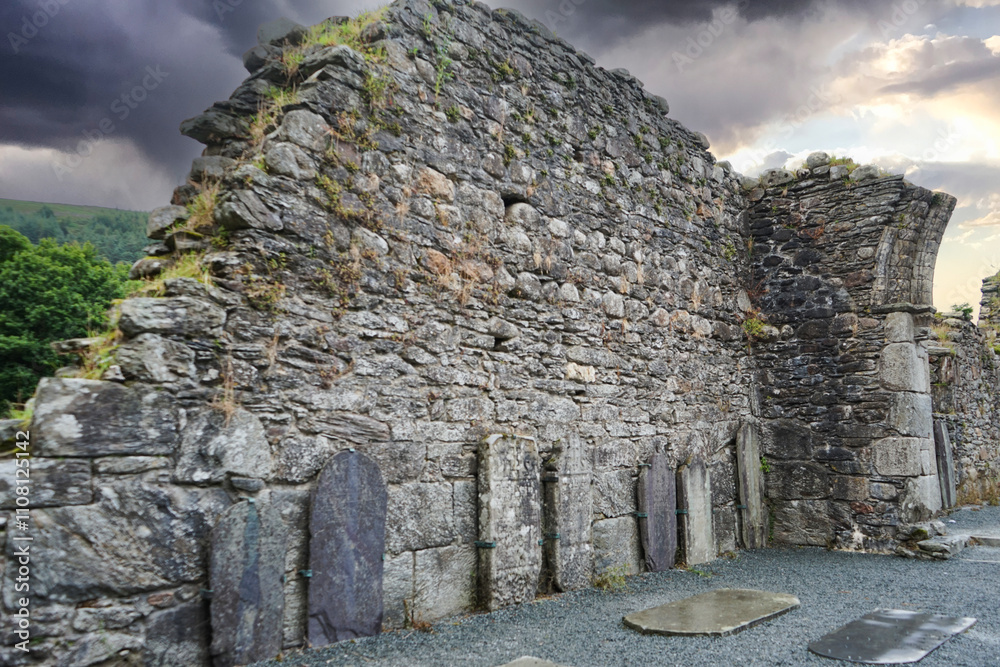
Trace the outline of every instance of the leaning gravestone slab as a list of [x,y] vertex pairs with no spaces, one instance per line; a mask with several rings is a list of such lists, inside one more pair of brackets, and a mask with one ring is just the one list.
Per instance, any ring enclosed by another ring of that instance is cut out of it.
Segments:
[[587,459],[587,450],[584,442],[577,434],[571,434],[561,445],[552,470],[546,470],[544,483],[545,507],[545,524],[544,547],[545,559],[551,569],[552,583],[557,591],[568,591],[590,586],[593,567],[592,521],[593,511],[591,468]]
[[211,650],[215,667],[242,665],[272,658],[281,652],[284,605],[283,582],[286,538],[280,516],[266,494],[258,501],[242,502],[231,507],[219,520],[212,532],[210,569],[212,642]]
[[478,452],[479,533],[480,539],[476,544],[479,551],[479,582],[480,602],[489,610],[533,600],[537,591],[542,563],[540,507],[541,503],[540,464],[534,439],[505,435],[494,435],[481,442]]
[[383,556],[385,545],[387,493],[377,464],[365,455],[352,451],[344,451],[334,457],[322,471],[312,497],[310,525],[310,564],[311,574],[308,597],[308,640],[313,647],[322,647],[336,642],[375,635],[381,631],[383,619]]
[[863,664],[905,664],[919,661],[954,636],[971,628],[977,622],[974,618],[942,616],[919,612],[902,610],[878,610],[837,630],[808,645],[809,651],[825,657]]
[[943,505],[945,509],[953,507],[957,504],[956,476],[953,455],[947,425],[944,421],[934,420],[934,435],[938,473]]
[[628,615],[623,619],[626,626],[645,634],[689,636],[729,636],[750,628],[794,610],[800,606],[800,600],[792,595],[740,589],[720,589]]
[[709,472],[703,460],[699,458],[680,468],[677,474],[678,484],[678,511],[681,517],[681,533],[683,540],[683,551],[686,564],[690,566],[714,561],[716,555],[712,518],[712,505],[711,482]]
[[675,473],[671,468],[666,456],[658,453],[650,458],[649,465],[641,469],[638,482],[638,505],[640,534],[647,567],[650,572],[659,572],[667,570],[674,566],[677,547],[676,490]]
[[742,542],[745,549],[756,549],[765,547],[768,533],[767,518],[763,505],[764,483],[761,473],[761,456],[759,439],[755,427],[745,423],[738,434],[736,446],[740,505],[739,511]]

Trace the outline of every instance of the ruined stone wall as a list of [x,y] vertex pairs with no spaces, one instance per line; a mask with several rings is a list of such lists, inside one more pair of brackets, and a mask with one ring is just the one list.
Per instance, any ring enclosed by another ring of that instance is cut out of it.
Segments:
[[751,195],[750,221],[755,281],[748,298],[761,313],[755,348],[760,371],[758,378],[764,418],[764,450],[769,462],[767,489],[775,521],[774,538],[780,542],[878,550],[891,549],[898,524],[927,518],[942,506],[934,454],[927,351],[919,344],[928,335],[922,327],[929,313],[934,261],[938,245],[956,202],[953,198],[912,186],[898,176],[882,176],[872,167],[849,168],[831,164],[828,156],[817,153],[799,173],[767,171]]
[[[386,628],[461,613],[477,606],[477,447],[492,433],[534,438],[542,464],[571,441],[582,441],[581,469],[592,481],[582,585],[603,572],[636,573],[642,569],[634,487],[640,464],[658,451],[672,466],[703,459],[711,470],[716,552],[738,548],[734,441],[741,426],[751,422],[751,368],[737,300],[747,265],[739,178],[709,155],[705,139],[666,117],[667,107],[625,72],[608,72],[558,38],[511,12],[491,12],[482,4],[408,1],[366,27],[359,46],[310,47],[293,57],[267,39],[246,58],[253,75],[233,96],[182,128],[208,146],[172,203],[151,216],[150,236],[161,241],[133,271],[152,280],[147,294],[121,304],[115,338],[91,343],[78,378],[47,379],[39,387],[32,428],[37,499],[34,511],[34,660],[79,665],[141,657],[147,665],[209,664],[207,610],[209,532],[230,504],[249,497],[278,508],[288,538],[284,578],[284,646],[302,646],[306,625],[309,498],[323,464],[339,451],[355,448],[377,462],[388,492],[384,590]],[[14,609],[12,571],[3,582],[4,605]],[[21,654],[4,653],[9,665],[31,662]],[[280,35],[301,42],[301,30]]]
[[[114,331],[73,345],[83,350],[81,365],[42,382],[33,403],[34,652],[0,654],[8,663],[202,665],[234,649],[211,641],[207,604],[214,594],[208,576],[213,539],[235,564],[213,563],[211,572],[235,572],[258,551],[266,562],[253,576],[284,570],[280,582],[262,581],[251,617],[281,623],[275,651],[305,643],[312,558],[336,549],[310,549],[310,507],[347,507],[346,500],[314,497],[320,472],[335,455],[364,461],[368,495],[386,500],[384,560],[364,556],[381,564],[385,627],[393,628],[587,585],[596,577],[641,572],[640,521],[676,513],[672,505],[638,511],[635,485],[643,469],[647,502],[675,494],[653,486],[678,470],[682,553],[692,562],[763,541],[762,509],[737,497],[752,498],[763,470],[777,541],[886,550],[899,523],[925,517],[936,508],[927,340],[934,258],[955,201],[865,168],[849,173],[819,156],[801,173],[771,172],[753,183],[714,161],[704,137],[667,118],[668,107],[625,71],[608,72],[539,25],[478,3],[406,0],[362,21],[329,20],[337,44],[317,44],[316,34],[286,22],[265,27],[244,61],[252,75],[231,97],[181,127],[207,146],[171,204],[150,216],[151,254],[132,269],[148,286],[117,309]],[[3,575],[3,605],[14,610],[14,572]],[[0,507],[10,508],[11,491],[0,487]]]
[[959,502],[979,502],[995,500],[1000,482],[1000,422],[996,419],[1000,411],[1000,361],[997,349],[996,290],[997,278],[984,280],[982,309],[978,325],[965,319],[958,313],[944,313],[937,316],[931,324],[932,335],[928,343],[935,418],[947,426],[953,453]]

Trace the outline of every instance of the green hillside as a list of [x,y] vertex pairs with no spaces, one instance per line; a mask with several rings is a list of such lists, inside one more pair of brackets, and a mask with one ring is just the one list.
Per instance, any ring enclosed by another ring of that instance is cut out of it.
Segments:
[[37,245],[41,238],[51,238],[60,243],[78,242],[82,244],[88,242],[94,245],[99,254],[113,263],[123,262],[130,264],[143,256],[142,248],[149,243],[145,235],[146,221],[149,213],[95,207],[0,199],[0,224],[13,228]]

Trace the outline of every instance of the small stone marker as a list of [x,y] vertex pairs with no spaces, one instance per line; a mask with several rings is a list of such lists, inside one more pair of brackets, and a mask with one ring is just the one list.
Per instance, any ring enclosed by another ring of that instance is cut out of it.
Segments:
[[385,547],[385,532],[387,493],[377,464],[365,455],[352,451],[345,451],[336,455],[323,469],[312,497],[310,527],[310,569],[308,619],[308,640],[313,647],[320,647],[341,641],[379,634],[383,620],[383,555]]
[[545,532],[543,536],[545,561],[551,569],[552,583],[558,592],[590,587],[594,556],[592,540],[593,504],[591,482],[591,467],[588,462],[586,445],[578,435],[570,434],[559,449],[555,471],[545,471],[544,495],[545,509],[544,524]]
[[757,549],[766,547],[768,530],[767,519],[763,504],[764,484],[761,468],[760,442],[755,428],[749,424],[743,424],[738,435],[736,446],[740,506],[738,512],[741,535],[744,549]]
[[645,634],[676,636],[729,636],[750,628],[794,610],[800,606],[799,598],[791,595],[743,589],[720,589],[628,615],[623,619],[626,626]]
[[934,420],[934,436],[938,471],[943,507],[947,509],[953,507],[957,504],[956,476],[952,450],[947,425],[944,421]]
[[952,637],[969,629],[976,623],[976,619],[964,617],[949,617],[920,612],[900,610],[878,610],[840,628],[809,645],[809,651],[825,657],[852,662],[870,664],[905,664],[919,661]]
[[492,435],[480,443],[478,453],[479,539],[476,543],[479,553],[478,581],[481,604],[490,610],[533,600],[537,592],[542,563],[541,530],[541,500],[540,463],[534,439],[505,435]]
[[649,572],[660,572],[674,567],[677,547],[677,526],[676,503],[677,497],[675,473],[671,468],[666,456],[659,454],[654,454],[649,461],[648,467],[641,468],[637,488],[638,497],[637,501],[640,535],[646,564]]
[[210,566],[212,644],[211,651],[215,667],[230,667],[270,659],[281,652],[284,605],[283,576],[285,567],[286,537],[282,520],[266,495],[254,502],[241,502],[229,508],[218,521],[212,532]]
[[710,562],[716,559],[716,553],[712,520],[712,503],[711,482],[709,472],[702,458],[694,461],[680,468],[677,474],[678,507],[685,563],[689,566]]

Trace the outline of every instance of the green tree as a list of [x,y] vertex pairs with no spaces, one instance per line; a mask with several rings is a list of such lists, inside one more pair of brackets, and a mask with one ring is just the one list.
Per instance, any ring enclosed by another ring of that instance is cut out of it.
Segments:
[[32,246],[25,237],[7,227],[0,226],[0,413],[6,412],[12,402],[19,402],[31,396],[40,377],[52,374],[60,365],[60,359],[48,345],[54,341],[83,336],[105,324],[106,313],[113,300],[123,298],[126,290],[127,268],[123,265],[113,266],[99,255],[91,244],[58,244],[50,239],[42,239],[38,246]]

